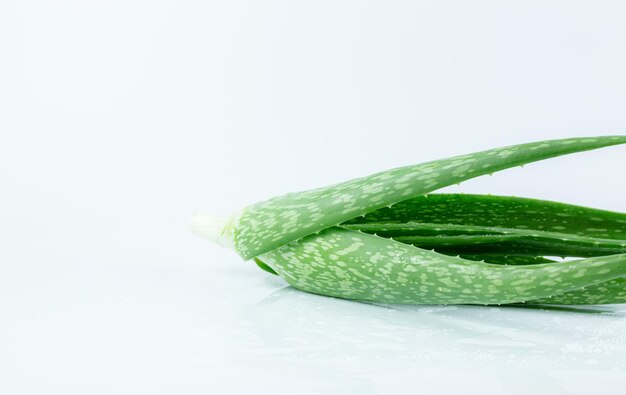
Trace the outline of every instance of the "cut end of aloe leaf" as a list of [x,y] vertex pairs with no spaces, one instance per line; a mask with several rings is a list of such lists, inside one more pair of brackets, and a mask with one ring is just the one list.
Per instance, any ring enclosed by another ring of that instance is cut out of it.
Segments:
[[191,219],[191,230],[195,235],[209,240],[225,248],[234,249],[234,243],[232,233],[233,216],[227,217],[219,217],[206,213],[196,213]]

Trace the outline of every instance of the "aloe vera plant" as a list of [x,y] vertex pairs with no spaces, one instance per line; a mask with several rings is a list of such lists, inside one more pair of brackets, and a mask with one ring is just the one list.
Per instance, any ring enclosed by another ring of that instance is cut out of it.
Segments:
[[[548,304],[585,304],[626,303],[626,214],[539,200],[498,196],[451,194],[430,194],[438,189],[486,174],[562,155],[626,143],[626,135],[544,141],[499,148],[390,170],[323,188],[284,195],[252,205],[227,218],[221,219],[202,214],[193,217],[192,226],[195,233],[234,250],[245,260],[254,259],[260,268],[283,277],[291,286],[307,292],[362,301],[420,304],[496,304],[519,303]],[[574,260],[553,260],[551,256],[574,257]]]

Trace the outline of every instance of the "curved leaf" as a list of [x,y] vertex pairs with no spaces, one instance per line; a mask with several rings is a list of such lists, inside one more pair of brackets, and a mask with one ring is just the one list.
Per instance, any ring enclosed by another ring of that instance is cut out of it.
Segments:
[[608,136],[593,138],[579,138],[544,141],[499,148],[390,170],[323,188],[281,196],[246,207],[236,220],[231,233],[236,251],[246,260],[306,236],[384,207],[476,177],[513,167],[566,154],[626,143],[626,136]]
[[296,288],[314,293],[357,300],[393,303],[440,304],[499,304],[525,302],[571,291],[626,275],[626,254],[533,265],[508,266],[484,263],[448,256],[368,234],[335,227],[286,245],[262,255],[260,259]]

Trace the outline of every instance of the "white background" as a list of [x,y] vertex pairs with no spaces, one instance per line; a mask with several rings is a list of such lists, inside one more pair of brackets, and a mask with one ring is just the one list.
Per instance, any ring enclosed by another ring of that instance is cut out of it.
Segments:
[[[0,394],[12,394],[431,393],[622,393],[626,380],[626,305],[603,307],[601,313],[459,306],[381,307],[303,294],[234,255],[191,235],[187,221],[196,209],[224,213],[277,194],[321,186],[389,168],[498,146],[551,138],[626,133],[626,3],[617,1],[71,1],[0,1]],[[540,197],[626,212],[625,147],[614,147],[544,162],[474,180],[447,190]]]

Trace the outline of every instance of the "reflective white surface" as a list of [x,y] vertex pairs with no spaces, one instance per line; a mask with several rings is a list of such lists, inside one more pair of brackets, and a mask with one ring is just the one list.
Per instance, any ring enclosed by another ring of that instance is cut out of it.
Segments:
[[[230,393],[367,394],[403,393],[622,394],[626,385],[626,306],[560,310],[456,306],[377,306],[300,293],[240,258],[191,234],[188,221],[196,209],[225,215],[253,202],[279,194],[326,185],[385,169],[504,145],[551,138],[626,133],[626,3],[619,1],[317,1],[175,0],[46,1],[0,1],[0,394],[226,394]],[[447,191],[529,196],[626,212],[626,191],[623,174],[626,147],[613,147],[518,168],[451,187]]]
[[548,309],[508,307],[450,306],[384,306],[347,301],[303,293],[287,286],[279,279],[235,258],[212,253],[208,245],[201,265],[154,262],[153,267],[105,260],[51,261],[47,269],[23,263],[3,266],[0,278],[2,323],[0,340],[3,393],[167,393],[175,390],[190,393],[241,393],[261,390],[270,393],[375,393],[460,390],[471,393],[526,393],[534,388],[552,393],[587,394],[590,390],[619,394],[626,372],[626,304],[608,307]]

